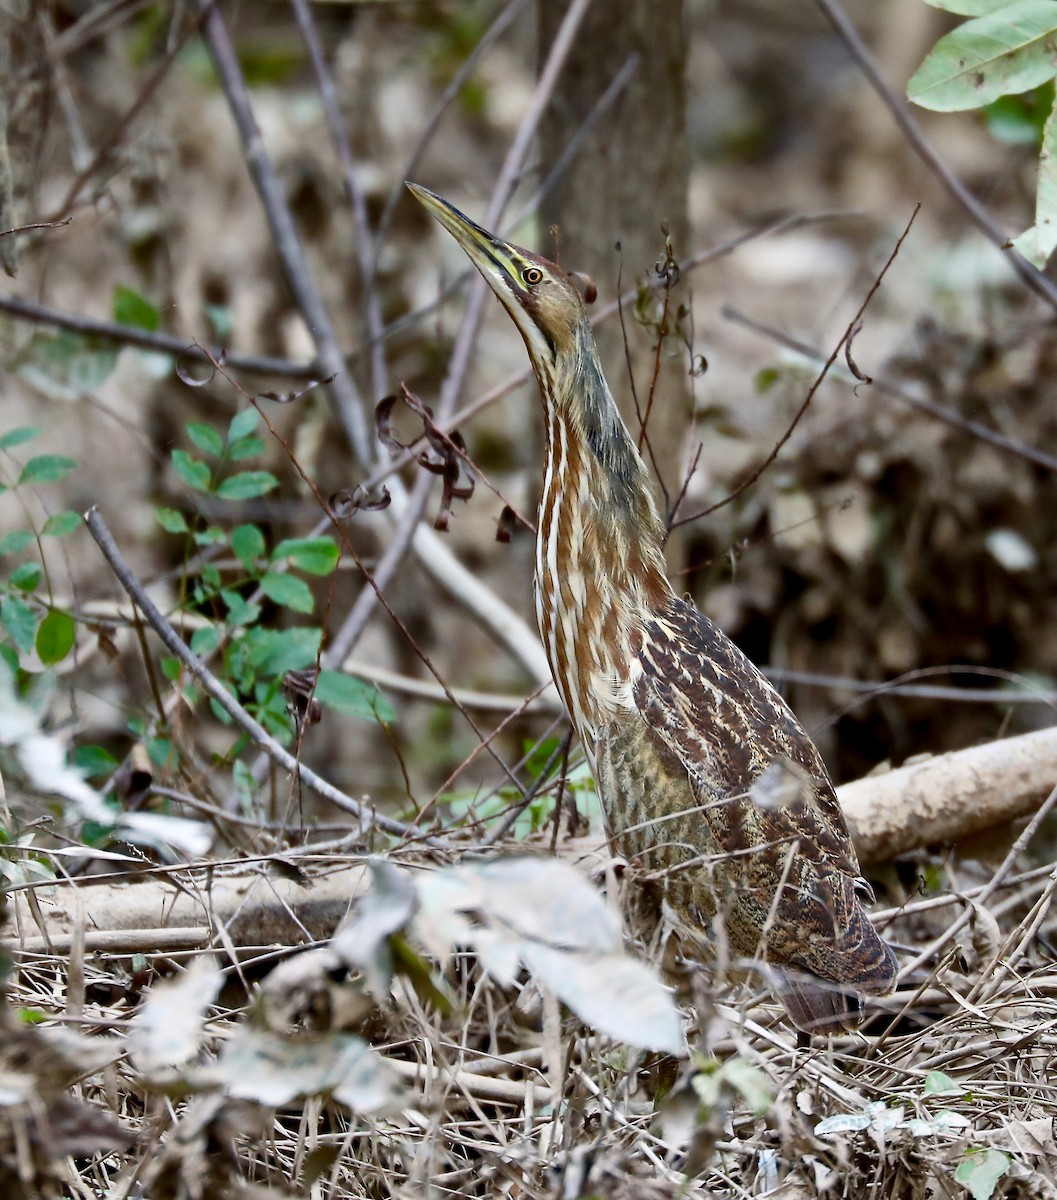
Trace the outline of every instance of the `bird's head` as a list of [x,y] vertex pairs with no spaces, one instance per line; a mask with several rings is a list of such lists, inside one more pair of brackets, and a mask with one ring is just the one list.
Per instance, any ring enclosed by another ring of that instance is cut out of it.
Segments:
[[445,200],[419,185],[408,183],[408,188],[422,204],[455,239],[479,271],[507,310],[523,337],[540,384],[552,384],[559,361],[563,356],[575,354],[581,346],[583,333],[589,328],[581,296],[569,276],[555,264],[532,252],[501,240],[474,222]]

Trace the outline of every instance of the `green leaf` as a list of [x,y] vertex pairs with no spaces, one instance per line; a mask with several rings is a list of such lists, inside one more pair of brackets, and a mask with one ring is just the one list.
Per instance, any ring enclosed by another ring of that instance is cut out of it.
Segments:
[[171,457],[174,469],[183,481],[194,490],[209,493],[211,474],[209,467],[204,463],[182,450],[172,450]]
[[45,665],[53,665],[63,660],[73,647],[75,638],[75,622],[69,614],[58,610],[52,610],[44,618],[37,629],[35,643],[38,656]]
[[984,106],[1003,95],[1031,90],[1057,75],[1057,7],[1052,0],[1017,0],[1001,9],[968,21],[938,41],[907,85],[907,97],[922,107],[937,111],[954,111]]
[[178,765],[178,754],[169,738],[165,737],[154,737],[145,739],[145,746],[149,759],[156,766],[163,769],[174,768]]
[[925,0],[933,7],[959,15],[974,17],[985,15],[1006,8],[1010,5],[1011,0]]
[[35,537],[31,532],[20,530],[14,530],[0,536],[0,555],[14,555],[20,553],[35,542]]
[[233,319],[230,309],[225,306],[207,303],[203,305],[203,312],[212,327],[216,339],[223,343],[227,341],[232,331],[233,325]]
[[23,468],[18,481],[19,484],[54,482],[64,479],[69,473],[79,465],[76,460],[60,455],[41,455],[29,459]]
[[54,514],[47,519],[42,531],[42,536],[49,536],[57,538],[62,538],[80,528],[84,521],[80,514],[69,510],[61,512]]
[[994,1193],[998,1182],[1010,1167],[1010,1158],[1000,1151],[993,1149],[970,1150],[955,1172],[955,1181],[965,1186],[974,1200],[989,1200]]
[[1054,104],[1044,127],[1037,174],[1035,225],[1012,241],[1013,246],[1040,270],[1044,268],[1057,246],[1057,104]]
[[227,457],[232,461],[240,461],[255,457],[263,452],[266,444],[258,437],[250,435],[231,443],[228,448]]
[[119,285],[113,289],[112,310],[114,319],[117,323],[131,326],[155,333],[159,325],[159,314],[155,306],[138,292],[125,286]]
[[292,575],[268,572],[259,580],[262,591],[274,602],[301,613],[308,614],[313,611],[314,601],[310,588],[304,581]]
[[334,570],[340,557],[340,550],[330,537],[284,539],[272,552],[271,561],[276,563],[288,558],[300,570],[313,575],[326,576]]
[[217,489],[216,493],[220,498],[232,500],[241,500],[258,497],[268,493],[278,486],[278,479],[268,471],[248,471],[236,474],[224,480]]
[[181,661],[177,658],[173,656],[163,656],[160,661],[160,665],[161,671],[164,677],[171,682],[177,682],[181,677],[183,669]]
[[118,759],[103,747],[96,745],[91,744],[75,747],[71,757],[72,763],[90,777],[95,777],[110,774],[118,765]]
[[155,518],[160,526],[166,531],[172,533],[188,533],[188,525],[182,513],[175,509],[164,507],[156,507],[155,512]]
[[230,539],[232,550],[247,569],[251,569],[256,560],[264,555],[266,547],[264,538],[259,528],[251,524],[245,524],[237,527],[232,531]]
[[227,607],[228,611],[226,622],[229,626],[242,626],[251,625],[256,622],[262,612],[259,604],[246,601],[243,597],[233,590],[225,590],[221,592],[221,597]]
[[260,418],[259,414],[255,408],[249,407],[236,414],[230,423],[227,433],[227,440],[230,445],[248,436],[256,431]]
[[318,676],[314,696],[325,706],[345,715],[360,719],[390,722],[395,720],[396,714],[388,700],[378,691],[377,687],[353,676],[334,670],[322,670]]
[[0,622],[20,651],[27,653],[33,648],[38,621],[36,612],[22,600],[9,594],[0,603]]
[[40,429],[33,427],[15,427],[0,436],[0,450],[6,450],[33,439],[41,433]]
[[321,640],[321,630],[317,627],[300,627],[280,631],[254,628],[247,631],[236,645],[248,658],[254,668],[263,676],[278,677],[292,670],[299,670],[316,662]]
[[9,577],[9,584],[23,591],[31,591],[35,589],[40,580],[41,574],[41,569],[39,564],[35,562],[28,562],[20,565],[12,571]]
[[215,651],[220,644],[221,632],[218,627],[210,625],[201,627],[194,632],[190,641],[190,648],[195,655],[201,658],[207,657]]
[[224,451],[224,440],[218,432],[210,426],[205,424],[192,422],[185,425],[186,431],[190,439],[198,448],[215,457],[219,457]]

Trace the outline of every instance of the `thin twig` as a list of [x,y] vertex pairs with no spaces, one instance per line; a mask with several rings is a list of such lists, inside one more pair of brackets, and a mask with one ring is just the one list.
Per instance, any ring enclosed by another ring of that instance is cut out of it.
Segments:
[[763,461],[721,500],[697,512],[672,523],[673,529],[711,514],[729,504],[756,482],[762,474],[776,459],[804,415],[841,351],[860,327],[862,317],[900,251],[921,207],[920,203],[915,206],[913,213],[885,263],[851,321],[818,374],[793,419]]
[[405,194],[404,180],[413,178],[444,114],[457,97],[485,51],[507,28],[525,5],[528,0],[511,0],[500,12],[469,53],[445,88],[425,123],[416,145],[397,182],[388,195],[378,222],[375,267],[396,206]]
[[322,369],[317,363],[299,363],[284,359],[228,353],[218,348],[203,347],[190,339],[159,332],[152,332],[132,326],[77,315],[11,296],[0,295],[0,310],[25,320],[123,344],[135,346],[205,363],[215,360],[222,361],[231,369],[261,374],[308,380],[321,377]]
[[[198,681],[211,698],[230,715],[233,721],[274,761],[300,779],[321,797],[357,818],[366,832],[375,827],[400,838],[414,833],[407,825],[368,809],[330,784],[296,759],[282,746],[236,701],[228,690],[190,650],[150,598],[129,567],[98,509],[93,508],[85,516],[87,527],[123,587],[167,648]],[[438,839],[425,839],[430,845],[444,846]]]
[[877,64],[838,0],[815,0],[818,6],[836,30],[866,78],[896,121],[910,146],[992,244],[998,248],[1025,285],[1039,296],[1053,309],[1057,310],[1057,287],[1012,246],[1009,237],[976,198],[943,162],[929,142],[903,99],[897,95],[884,78]]
[[[974,419],[965,416],[955,409],[915,395],[910,389],[874,375],[871,381],[873,387],[882,394],[916,409],[952,427],[1053,472],[1057,472],[1057,458],[1035,447],[993,429]],[[731,306],[724,306],[720,313],[724,318],[780,344],[811,361],[824,362],[824,356],[817,348],[760,321]],[[839,366],[834,370],[836,374],[851,381],[854,377]]]
[[380,397],[385,391],[386,362],[382,335],[384,324],[379,294],[375,284],[374,254],[366,202],[357,178],[353,153],[340,109],[335,85],[327,64],[308,0],[290,0],[316,76],[328,128],[340,163],[343,182],[355,225],[355,244],[360,267],[365,340],[371,347],[371,381],[375,396]]

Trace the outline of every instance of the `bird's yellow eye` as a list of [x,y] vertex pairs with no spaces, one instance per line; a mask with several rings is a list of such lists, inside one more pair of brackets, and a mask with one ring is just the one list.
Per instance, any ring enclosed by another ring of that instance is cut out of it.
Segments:
[[539,284],[543,278],[543,273],[538,267],[530,266],[523,271],[523,278],[526,284],[533,286]]

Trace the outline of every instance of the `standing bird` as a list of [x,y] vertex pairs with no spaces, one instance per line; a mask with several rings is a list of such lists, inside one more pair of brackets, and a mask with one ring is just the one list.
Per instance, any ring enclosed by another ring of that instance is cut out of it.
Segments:
[[[663,880],[666,902],[683,932],[704,941],[710,928],[735,957],[768,961],[767,974],[795,1026],[806,1032],[834,1032],[858,1025],[864,994],[885,994],[893,987],[897,963],[862,908],[873,896],[861,872],[833,786],[818,750],[781,697],[739,649],[688,601],[676,595],[666,575],[662,552],[665,536],[646,467],[607,387],[582,299],[569,277],[550,260],[497,239],[436,194],[410,183],[412,193],[458,242],[504,306],[524,339],[542,397],[546,429],[546,463],[538,516],[535,595],[539,628],[557,687],[593,770],[610,839],[622,855],[639,860]],[[795,787],[774,786],[776,775],[794,776]]]

